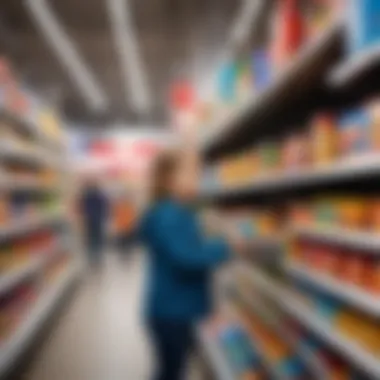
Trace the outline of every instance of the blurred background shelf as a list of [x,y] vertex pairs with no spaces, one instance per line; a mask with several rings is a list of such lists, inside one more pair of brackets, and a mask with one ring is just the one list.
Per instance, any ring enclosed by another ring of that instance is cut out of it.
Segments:
[[2,295],[20,283],[25,279],[34,274],[39,272],[57,253],[61,249],[65,247],[63,240],[44,249],[40,249],[32,253],[31,252],[32,259],[18,268],[13,269],[9,272],[2,272],[0,276],[0,296]]
[[0,228],[0,240],[4,240],[16,237],[20,235],[29,233],[42,228],[65,220],[65,215],[61,212],[55,212],[35,217],[28,218],[22,221],[16,221],[10,225]]
[[0,376],[4,375],[11,368],[14,363],[27,348],[34,337],[43,326],[58,304],[65,292],[75,279],[79,272],[79,268],[73,265],[66,270],[66,272],[61,275],[52,288],[47,290],[39,296],[39,299],[26,318],[17,329],[17,331],[5,342],[0,346]]
[[332,295],[356,308],[365,312],[375,317],[380,317],[380,296],[373,295],[351,285],[340,282],[332,277],[314,272],[302,265],[287,262],[285,265],[286,271],[291,275],[310,283]]
[[[316,379],[323,379],[327,378],[327,372],[325,367],[321,360],[307,347],[299,342],[298,338],[292,335],[292,333],[282,326],[281,321],[279,321],[277,316],[262,303],[258,302],[255,297],[252,296],[248,290],[243,291],[239,286],[236,290],[240,298],[261,320],[269,328],[277,333],[289,346],[293,348],[306,367],[314,377]],[[276,370],[266,360],[266,365],[268,372],[273,378],[282,379],[289,379],[289,376],[284,376]]]
[[380,235],[375,231],[370,232],[353,230],[351,229],[337,228],[333,226],[296,226],[291,229],[293,235],[308,238],[314,241],[324,242],[344,247],[355,248],[366,251],[364,253],[371,253],[374,255],[380,255]]
[[205,328],[201,326],[197,330],[198,339],[205,355],[211,368],[216,380],[238,380],[234,373],[233,369],[229,367],[227,359],[218,343],[212,338]]
[[201,149],[207,160],[214,160],[242,149],[251,145],[261,137],[282,129],[286,125],[293,124],[310,114],[317,106],[316,102],[323,98],[321,86],[322,79],[327,69],[333,65],[339,53],[343,38],[343,22],[339,20],[334,23],[323,35],[305,48],[283,71],[263,93],[254,97],[234,113],[232,117],[228,118],[219,126],[213,126],[209,134],[204,137],[201,143]]
[[380,363],[377,357],[366,351],[356,343],[345,337],[340,333],[328,322],[323,320],[323,317],[319,316],[312,310],[303,305],[297,300],[284,288],[272,281],[272,282],[261,272],[255,269],[250,271],[253,273],[252,280],[260,289],[263,292],[274,299],[280,306],[327,343],[335,350],[344,356],[348,360],[355,364],[359,368],[374,379],[380,379]]
[[337,189],[359,189],[368,188],[369,182],[373,190],[377,189],[375,180],[380,178],[380,157],[377,155],[369,155],[358,159],[346,160],[319,168],[302,169],[292,173],[279,173],[260,177],[256,177],[254,182],[247,184],[233,186],[224,188],[209,188],[201,191],[200,198],[200,202],[221,202],[241,204],[246,204],[250,202],[259,202],[264,198],[272,198],[276,196],[291,196],[314,193],[318,191]]

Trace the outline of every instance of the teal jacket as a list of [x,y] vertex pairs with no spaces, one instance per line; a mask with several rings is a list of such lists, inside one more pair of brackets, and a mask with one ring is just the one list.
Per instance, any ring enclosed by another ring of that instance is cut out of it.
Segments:
[[193,210],[174,201],[166,200],[157,203],[146,213],[142,221],[140,234],[148,250],[149,262],[146,308],[147,318],[186,321],[192,322],[204,317],[211,310],[210,279],[213,269],[229,258],[229,252],[226,242],[221,239],[206,239],[203,235],[195,214]]

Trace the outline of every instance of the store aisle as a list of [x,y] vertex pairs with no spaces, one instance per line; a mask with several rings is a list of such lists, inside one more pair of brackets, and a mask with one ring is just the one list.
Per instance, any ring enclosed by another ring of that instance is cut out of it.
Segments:
[[143,261],[143,256],[136,253],[127,260],[120,260],[115,254],[109,254],[104,269],[98,273],[89,273],[73,300],[50,337],[33,363],[23,380],[126,380],[141,380],[148,379],[151,367],[150,352],[140,319],[140,307]]

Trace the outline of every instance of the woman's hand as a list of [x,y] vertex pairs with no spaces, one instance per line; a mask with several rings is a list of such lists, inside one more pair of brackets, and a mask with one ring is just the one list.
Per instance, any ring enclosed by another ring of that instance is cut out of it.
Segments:
[[229,232],[227,236],[227,239],[229,243],[234,254],[240,257],[244,256],[247,252],[248,244],[246,240],[239,234],[235,232]]

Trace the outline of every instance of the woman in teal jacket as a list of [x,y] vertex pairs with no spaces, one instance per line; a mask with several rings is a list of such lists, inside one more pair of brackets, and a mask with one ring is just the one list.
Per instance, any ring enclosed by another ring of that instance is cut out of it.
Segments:
[[206,239],[203,235],[194,212],[188,202],[195,190],[194,180],[175,155],[165,154],[157,160],[153,173],[153,200],[150,208],[144,216],[141,228],[142,236],[148,251],[149,261],[149,269],[147,294],[146,315],[153,342],[155,346],[158,366],[154,380],[184,380],[184,369],[187,355],[194,341],[193,334],[195,324],[206,317],[211,308],[209,289],[211,274],[216,267],[227,260],[229,256],[229,246],[222,238]]

